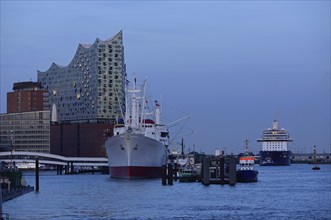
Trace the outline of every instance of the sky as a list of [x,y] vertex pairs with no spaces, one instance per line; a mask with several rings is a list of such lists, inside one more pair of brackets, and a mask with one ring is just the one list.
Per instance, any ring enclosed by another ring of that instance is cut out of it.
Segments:
[[[141,79],[148,78],[149,93],[155,97],[162,97],[164,122],[171,122],[191,114],[190,119],[183,121],[175,127],[172,137],[180,137],[175,130],[190,134],[183,137],[187,149],[213,154],[217,148],[228,153],[242,153],[245,139],[249,139],[252,152],[258,152],[262,146],[255,141],[260,137],[263,130],[271,127],[273,120],[278,119],[281,127],[288,130],[293,141],[289,148],[294,152],[311,152],[314,144],[319,152],[331,152],[330,126],[330,1],[5,1],[1,0],[1,42],[0,46],[1,76],[0,113],[6,113],[6,93],[12,91],[13,82],[37,80],[37,70],[46,71],[53,62],[65,66],[69,64],[75,53],[79,43],[92,44],[97,37],[103,40],[110,38],[122,29],[123,33],[127,73],[130,78],[134,74]],[[172,149],[180,149],[179,138],[173,141]]]

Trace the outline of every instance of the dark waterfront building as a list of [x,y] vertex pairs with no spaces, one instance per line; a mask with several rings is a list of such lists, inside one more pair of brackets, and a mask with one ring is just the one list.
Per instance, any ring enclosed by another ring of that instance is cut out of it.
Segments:
[[113,37],[107,40],[103,41],[97,38],[93,44],[79,44],[78,48],[71,62],[65,67],[53,63],[48,70],[44,72],[38,71],[38,80],[44,89],[48,90],[49,98],[48,107],[51,109],[55,103],[58,121],[62,123],[84,123],[88,122],[97,123],[113,123],[119,118],[123,118],[125,107],[125,97],[126,67],[124,61],[124,50],[122,36],[122,31]]
[[70,157],[106,157],[106,150],[104,147],[105,140],[109,137],[106,135],[112,135],[113,125],[106,123],[82,123],[80,124],[53,124],[51,127],[51,153],[65,156]]
[[42,83],[29,81],[27,82],[22,82],[14,83],[13,88],[13,92],[7,92],[7,113],[16,113],[34,111],[41,111],[49,109],[47,105],[48,95],[48,91],[42,89],[41,84]]

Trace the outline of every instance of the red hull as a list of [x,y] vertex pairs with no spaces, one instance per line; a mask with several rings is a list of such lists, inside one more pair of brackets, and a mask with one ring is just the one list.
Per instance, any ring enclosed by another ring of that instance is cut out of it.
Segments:
[[151,167],[131,166],[123,166],[121,167],[110,167],[110,174],[112,178],[134,179],[153,178],[160,178],[162,173],[162,168],[160,167]]

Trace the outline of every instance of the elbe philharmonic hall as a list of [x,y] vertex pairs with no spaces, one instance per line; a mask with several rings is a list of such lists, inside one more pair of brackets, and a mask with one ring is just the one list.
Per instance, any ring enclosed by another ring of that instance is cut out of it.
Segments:
[[67,66],[63,66],[53,63],[47,71],[38,71],[38,82],[18,82],[13,84],[13,91],[7,93],[7,114],[0,114],[0,149],[5,150],[9,148],[13,150],[51,153],[71,157],[106,157],[106,151],[103,145],[108,136],[112,134],[112,129],[116,121],[123,118],[125,103],[126,68],[124,60],[124,52],[122,30],[112,38],[105,40],[96,39],[93,44],[80,44],[73,58]]

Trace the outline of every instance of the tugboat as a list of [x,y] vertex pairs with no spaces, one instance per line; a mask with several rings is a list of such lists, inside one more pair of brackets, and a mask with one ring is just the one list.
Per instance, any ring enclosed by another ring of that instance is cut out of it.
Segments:
[[195,182],[197,181],[199,176],[195,164],[194,156],[189,154],[185,156],[184,153],[184,143],[182,138],[182,145],[181,143],[182,149],[182,151],[181,156],[185,162],[185,164],[184,164],[179,167],[178,176],[179,182]]
[[245,148],[246,148],[245,153],[241,154],[240,158],[239,159],[239,168],[236,172],[237,176],[237,181],[240,182],[257,182],[258,180],[257,176],[259,172],[254,169],[254,157],[252,153],[248,150],[248,145],[249,141],[247,140],[245,140],[246,145]]
[[178,176],[179,182],[196,182],[198,178],[198,174],[194,166],[189,164],[190,165],[187,165],[180,171]]
[[314,167],[313,165],[312,170],[320,170],[320,168],[317,164],[316,155],[316,147],[314,144],[313,151],[313,159]]

